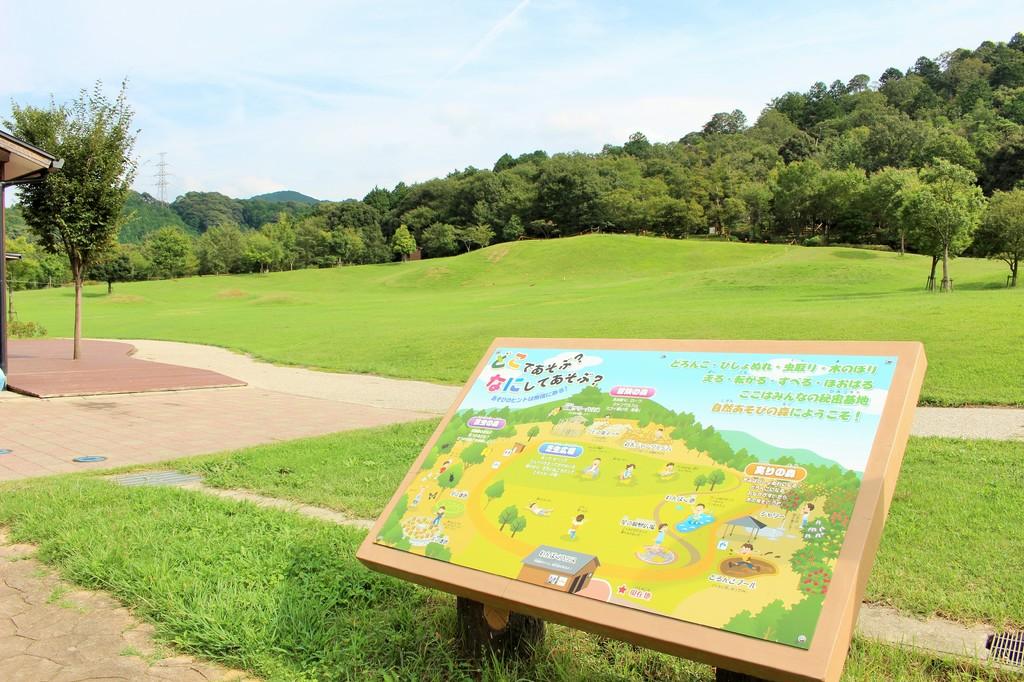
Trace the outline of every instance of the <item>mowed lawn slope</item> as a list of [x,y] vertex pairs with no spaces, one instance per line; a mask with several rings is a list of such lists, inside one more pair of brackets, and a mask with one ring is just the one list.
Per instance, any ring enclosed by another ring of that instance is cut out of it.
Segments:
[[[213,344],[237,349],[274,362],[454,383],[462,382],[495,336],[532,336],[919,340],[925,343],[930,363],[923,401],[935,404],[1024,404],[1024,314],[1024,291],[1004,289],[1006,267],[1000,262],[958,258],[953,264],[956,292],[946,296],[923,291],[929,258],[844,248],[818,248],[598,235],[568,239],[504,244],[460,256],[416,262],[245,276],[198,277],[172,281],[118,284],[108,297],[105,284],[87,289],[84,332],[91,337],[165,339]],[[20,319],[41,322],[54,336],[71,333],[73,293],[66,289],[16,293],[15,300]]]

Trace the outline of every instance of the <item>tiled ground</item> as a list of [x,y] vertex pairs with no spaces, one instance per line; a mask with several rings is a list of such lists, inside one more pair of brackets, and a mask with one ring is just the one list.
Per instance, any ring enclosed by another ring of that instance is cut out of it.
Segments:
[[[434,417],[431,413],[378,407],[296,395],[249,387],[51,399],[43,400],[0,392],[0,449],[12,450],[10,454],[0,454],[0,480],[5,480],[151,462],[345,430]],[[104,463],[80,464],[70,461],[81,455],[100,455],[108,458]]]

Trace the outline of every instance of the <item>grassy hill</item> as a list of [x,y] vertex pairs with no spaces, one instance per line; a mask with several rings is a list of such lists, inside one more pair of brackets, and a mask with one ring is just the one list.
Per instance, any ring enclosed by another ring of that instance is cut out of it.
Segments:
[[[103,285],[86,290],[85,334],[116,338],[142,337],[206,343],[238,349],[275,362],[456,383],[463,381],[494,336],[531,336],[921,340],[926,344],[930,365],[923,399],[935,404],[1024,404],[1024,352],[1024,291],[1004,289],[1005,266],[997,262],[960,258],[952,264],[957,292],[946,296],[923,291],[929,263],[926,257],[841,248],[819,248],[598,235],[565,239],[504,244],[446,259],[258,275],[208,277],[117,285],[109,297]],[[43,323],[55,336],[71,333],[73,294],[69,288],[19,294],[20,318]]]

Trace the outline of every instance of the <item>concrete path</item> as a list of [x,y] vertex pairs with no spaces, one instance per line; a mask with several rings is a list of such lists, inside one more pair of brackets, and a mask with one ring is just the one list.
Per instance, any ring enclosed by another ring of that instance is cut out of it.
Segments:
[[461,387],[441,385],[418,381],[393,379],[361,374],[346,374],[275,365],[218,347],[176,342],[144,340],[129,340],[136,348],[135,358],[187,366],[222,373],[243,381],[254,387],[295,395],[360,404],[375,407],[444,414],[457,396]]
[[205,682],[215,680],[254,680],[245,672],[229,670],[163,649],[153,642],[153,627],[140,621],[108,594],[79,589],[58,579],[52,571],[32,558],[35,549],[32,545],[10,544],[4,531],[0,528],[0,674],[5,682],[77,682],[107,680],[154,682]]
[[1019,408],[972,407],[952,408],[918,407],[916,411],[912,434],[918,436],[938,436],[971,439],[1024,440],[1024,409]]

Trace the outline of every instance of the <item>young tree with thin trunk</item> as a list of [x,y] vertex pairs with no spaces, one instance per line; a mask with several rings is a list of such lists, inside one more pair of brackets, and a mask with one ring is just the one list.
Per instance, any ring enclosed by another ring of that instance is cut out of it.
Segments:
[[125,83],[114,101],[108,99],[98,82],[91,92],[83,90],[71,103],[58,106],[52,102],[48,108],[12,106],[12,121],[5,122],[14,134],[64,160],[62,172],[47,176],[44,182],[22,186],[20,199],[26,222],[49,252],[67,255],[75,288],[75,306],[73,359],[81,358],[80,343],[82,332],[82,286],[89,266],[100,259],[111,247],[120,226],[120,216],[136,171],[136,163],[131,157],[137,132],[131,129],[133,112],[127,101]]
[[949,275],[949,260],[963,252],[971,242],[973,234],[981,220],[985,207],[985,199],[972,171],[944,160],[938,160],[935,164],[922,169],[920,174],[921,182],[915,184],[906,191],[901,214],[911,233],[913,242],[922,252],[933,256],[933,274],[937,258],[942,264],[942,277],[940,290],[944,292],[952,290],[952,281]]

